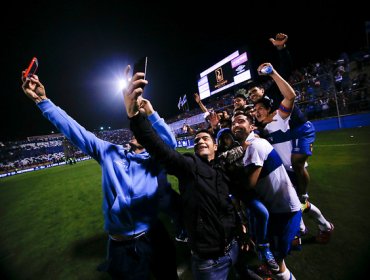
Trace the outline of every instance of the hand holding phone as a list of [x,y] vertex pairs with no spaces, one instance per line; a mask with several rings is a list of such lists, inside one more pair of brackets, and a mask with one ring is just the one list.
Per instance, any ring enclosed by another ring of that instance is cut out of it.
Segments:
[[24,78],[27,78],[36,73],[38,66],[38,59],[35,57],[33,57],[28,67],[24,73]]
[[133,75],[138,72],[140,72],[144,73],[144,79],[146,79],[146,75],[147,61],[148,60],[147,56],[145,56],[136,61],[133,67]]

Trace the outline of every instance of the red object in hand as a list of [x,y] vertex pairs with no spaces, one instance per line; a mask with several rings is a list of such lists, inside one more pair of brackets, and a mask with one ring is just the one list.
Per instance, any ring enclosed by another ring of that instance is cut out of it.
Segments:
[[38,67],[38,59],[35,57],[33,57],[27,69],[24,74],[24,78],[30,77],[31,75],[35,74]]

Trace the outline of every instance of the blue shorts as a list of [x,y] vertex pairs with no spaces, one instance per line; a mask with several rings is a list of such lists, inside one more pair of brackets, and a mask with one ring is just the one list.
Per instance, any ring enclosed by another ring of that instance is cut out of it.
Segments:
[[299,211],[290,213],[270,213],[269,221],[268,238],[270,242],[270,247],[276,259],[281,260],[285,258],[289,254],[291,250],[291,244],[294,238],[299,234],[301,217],[302,217],[302,213],[299,209]]
[[313,143],[315,140],[315,129],[312,123],[308,121],[306,122],[300,126],[291,130],[292,144],[293,145],[292,154],[304,154],[310,156],[312,155],[312,149]]

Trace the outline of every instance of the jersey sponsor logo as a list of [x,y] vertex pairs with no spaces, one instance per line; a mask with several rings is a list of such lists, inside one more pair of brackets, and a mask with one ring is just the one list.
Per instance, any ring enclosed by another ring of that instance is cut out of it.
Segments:
[[122,160],[114,160],[115,165],[120,166],[126,169],[128,169],[128,163],[126,161]]

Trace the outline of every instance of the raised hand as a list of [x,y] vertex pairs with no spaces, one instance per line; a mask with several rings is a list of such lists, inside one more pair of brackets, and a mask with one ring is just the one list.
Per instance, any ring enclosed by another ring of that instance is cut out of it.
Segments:
[[273,67],[271,63],[265,62],[267,63],[262,63],[257,69],[258,74],[261,75],[271,75],[275,73],[276,72]]
[[37,75],[32,75],[32,76],[28,78],[24,78],[24,75],[25,71],[22,71],[22,88],[25,94],[32,100],[37,103],[43,100],[47,99],[45,89],[43,85],[39,80]]
[[212,111],[211,110],[209,117],[210,123],[213,129],[217,128],[218,123],[220,122],[220,118],[218,114],[216,112]]
[[199,104],[200,100],[201,102],[200,97],[198,93],[194,93],[193,95],[196,102],[197,103]]
[[140,108],[139,106],[138,97],[142,95],[143,91],[143,87],[148,84],[148,81],[144,80],[144,73],[136,72],[130,81],[129,77],[129,73],[131,68],[129,64],[125,69],[124,74],[124,78],[127,82],[127,87],[123,90],[124,100],[125,105],[128,117],[132,117],[138,113]]
[[276,47],[280,50],[284,48],[286,43],[288,39],[288,36],[286,34],[282,33],[278,33],[275,38],[269,38],[269,41]]
[[140,111],[142,111],[148,116],[154,113],[154,111],[153,107],[151,103],[148,99],[145,99],[141,96],[138,97],[138,102]]

